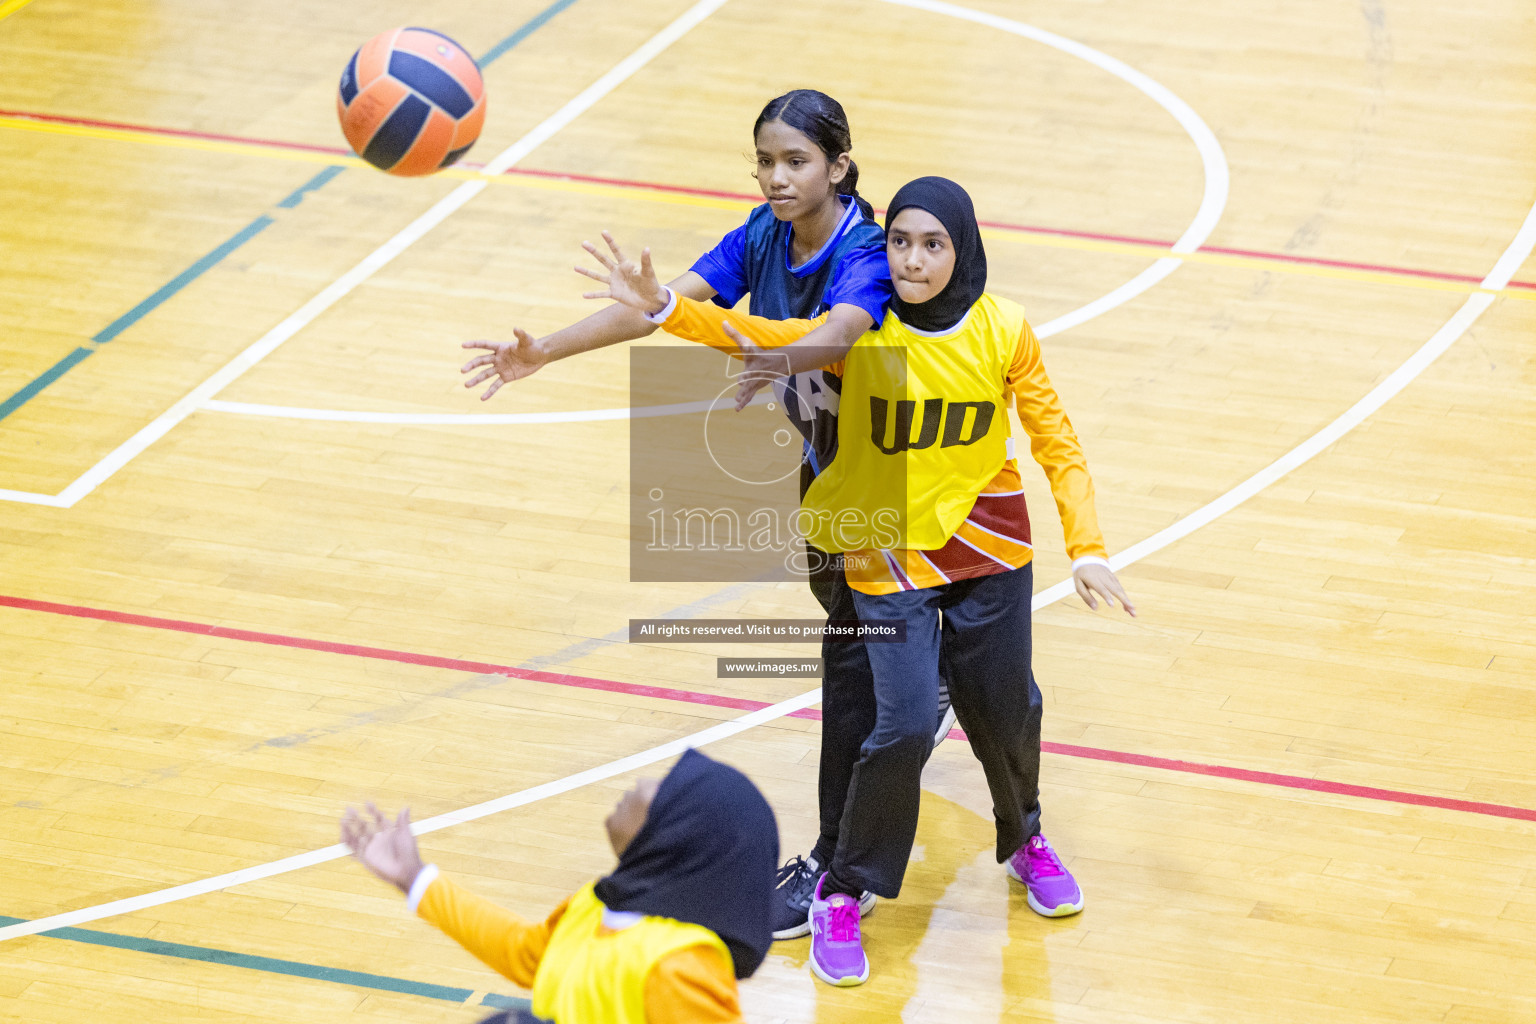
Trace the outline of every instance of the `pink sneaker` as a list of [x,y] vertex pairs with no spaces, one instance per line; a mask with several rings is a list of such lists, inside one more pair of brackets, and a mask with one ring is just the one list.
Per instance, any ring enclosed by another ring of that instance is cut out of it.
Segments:
[[821,890],[826,878],[824,873],[817,883],[808,914],[811,934],[810,966],[814,974],[828,984],[841,987],[857,986],[868,979],[869,967],[861,942],[859,901],[854,897],[836,892],[823,900]]
[[1029,906],[1038,914],[1049,917],[1066,917],[1081,912],[1084,906],[1084,897],[1080,888],[1043,835],[1036,835],[1008,860],[1007,869],[1009,876],[1025,885]]

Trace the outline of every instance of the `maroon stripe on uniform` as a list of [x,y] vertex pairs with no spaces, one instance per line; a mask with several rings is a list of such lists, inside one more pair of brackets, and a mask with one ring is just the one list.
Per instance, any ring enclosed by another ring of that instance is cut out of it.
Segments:
[[1003,495],[980,494],[968,518],[974,524],[1002,535],[1019,543],[1032,544],[1032,537],[1026,499],[1023,493]]
[[[967,520],[971,524],[1001,535],[1018,543],[1029,544],[1031,536],[1025,495],[1018,493],[1002,495],[979,494]],[[1015,567],[1004,557],[991,557],[955,535],[942,548],[923,553],[936,568],[952,581],[1000,573]]]
[[952,538],[944,547],[935,551],[927,551],[923,554],[950,582],[1006,572],[1012,567],[971,547],[957,538]]

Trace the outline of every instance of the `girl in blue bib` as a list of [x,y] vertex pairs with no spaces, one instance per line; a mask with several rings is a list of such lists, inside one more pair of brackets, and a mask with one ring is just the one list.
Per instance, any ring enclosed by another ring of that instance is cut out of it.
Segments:
[[[750,313],[775,320],[826,318],[801,344],[841,351],[884,320],[892,293],[883,231],[870,204],[859,196],[848,120],[840,103],[823,93],[802,88],[775,98],[763,108],[754,126],[756,179],[766,202],[668,286],[678,295],[731,308],[748,296]],[[787,939],[808,934],[807,914],[817,876],[829,865],[836,843],[853,764],[873,708],[874,683],[867,650],[861,642],[824,643],[823,757],[819,788],[822,831],[809,857],[794,857],[781,874],[774,938]],[[538,339],[518,327],[511,342],[475,341],[463,347],[483,352],[464,365],[467,388],[490,382],[480,398],[489,400],[503,384],[530,376],[549,362],[650,335],[657,327],[642,314],[617,302],[577,323]],[[783,409],[803,439],[800,495],[836,454],[840,378],[816,365],[779,381]],[[859,617],[839,561],[808,545],[809,585],[830,619],[849,622]],[[929,725],[936,743],[946,735],[955,720],[942,686]],[[860,893],[860,911],[867,914],[876,896]],[[649,272],[649,250],[640,257]]]

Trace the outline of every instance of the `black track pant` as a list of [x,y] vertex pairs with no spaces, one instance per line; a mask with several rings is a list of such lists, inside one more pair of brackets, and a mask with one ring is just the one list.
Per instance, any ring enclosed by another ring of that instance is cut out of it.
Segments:
[[825,865],[830,846],[830,869],[835,886],[853,892],[863,888],[888,899],[898,895],[915,836],[919,811],[921,769],[932,747],[940,674],[941,642],[953,707],[985,772],[992,798],[997,832],[997,859],[1001,863],[1039,831],[1038,782],[1042,698],[1031,672],[1031,566],[933,588],[869,596],[842,588],[828,617],[847,618],[840,603],[847,600],[860,620],[906,620],[906,643],[824,644],[826,675],[820,781],[822,836],[816,851]]
[[[818,786],[820,834],[811,854],[823,869],[830,865],[837,846],[847,796],[862,744],[874,728],[877,710],[873,675],[866,644],[824,641],[822,646],[823,668],[823,718]],[[823,603],[830,621],[856,621],[858,613],[840,567],[826,589],[828,600]],[[927,716],[929,733],[933,732],[937,694]]]

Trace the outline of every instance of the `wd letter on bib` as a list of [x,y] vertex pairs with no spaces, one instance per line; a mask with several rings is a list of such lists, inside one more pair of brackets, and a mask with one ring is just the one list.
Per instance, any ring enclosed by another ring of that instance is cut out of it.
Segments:
[[831,552],[904,548],[927,550],[942,547],[966,518],[978,494],[1005,464],[1009,431],[1002,386],[1024,325],[1023,308],[1007,300],[984,294],[953,332],[933,337],[911,330],[889,312],[879,330],[864,335],[849,353],[844,370],[837,457],[811,484],[803,504],[801,530],[812,544]]

